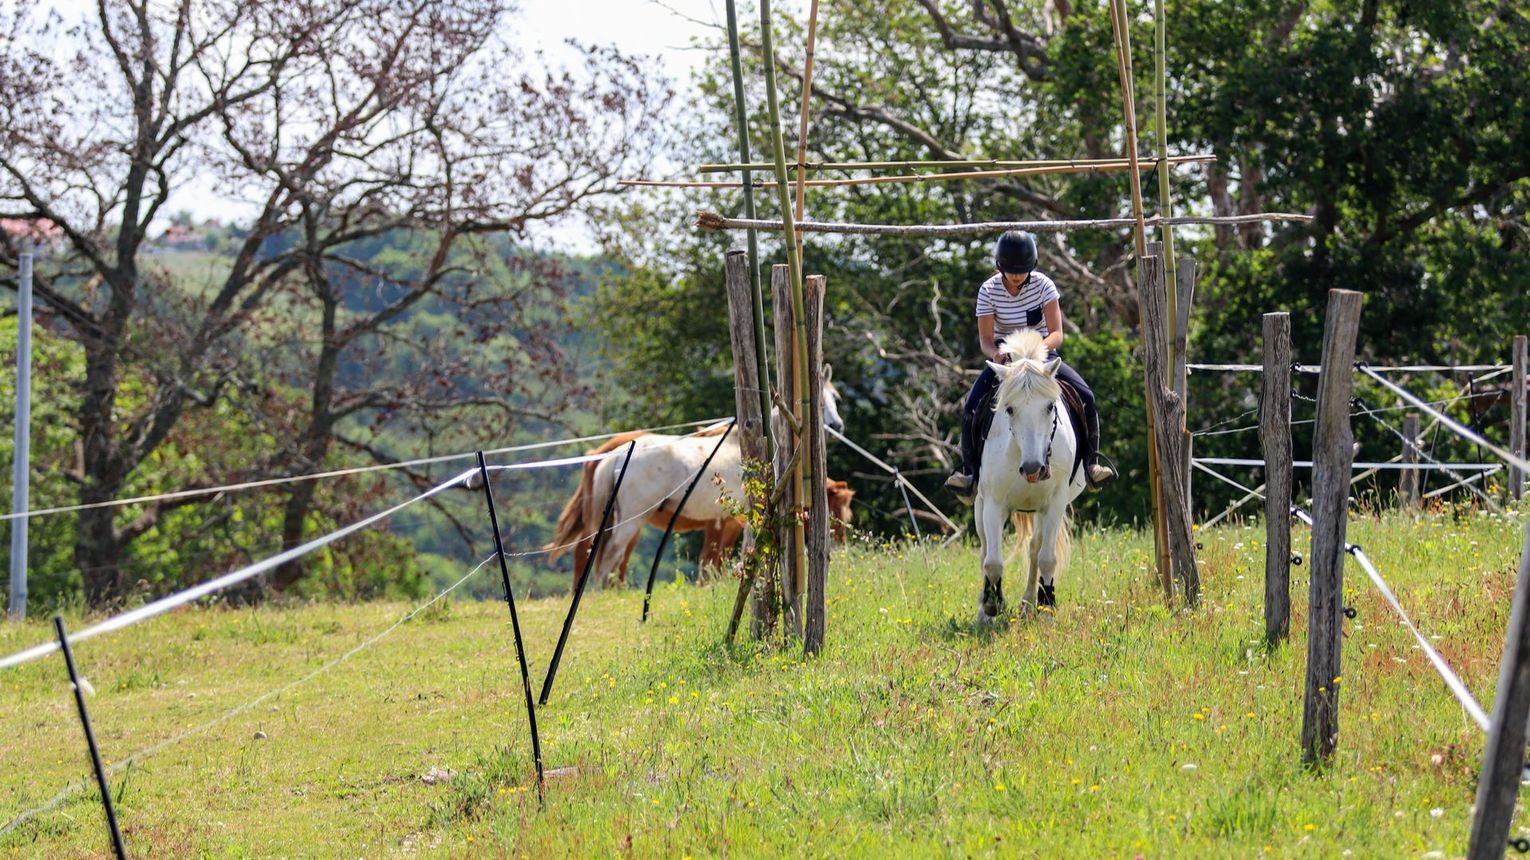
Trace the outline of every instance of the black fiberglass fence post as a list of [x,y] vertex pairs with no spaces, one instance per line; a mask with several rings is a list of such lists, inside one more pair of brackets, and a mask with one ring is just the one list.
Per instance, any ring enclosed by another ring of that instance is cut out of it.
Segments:
[[635,439],[629,445],[620,470],[616,475],[611,493],[606,503],[599,528],[593,540],[592,547],[583,572],[574,588],[571,603],[567,614],[541,690],[539,703],[545,705],[548,701],[550,693],[573,622],[584,591],[602,547],[603,540],[607,532],[612,512],[636,445]]
[[709,467],[713,459],[726,441],[736,425],[736,419],[730,424],[691,481],[669,521],[656,551],[647,580],[642,612],[641,621],[645,623],[649,615],[650,603],[659,564],[673,530],[692,493]]
[[91,725],[85,700],[85,692],[78,674],[69,644],[62,616],[55,615],[53,621],[72,687],[94,771],[100,790],[104,809],[115,853],[119,860],[125,860],[126,852],[118,825],[108,782]]
[[544,792],[544,769],[533,697],[529,677],[529,670],[508,570],[507,561],[497,520],[497,512],[491,489],[484,453],[480,450],[476,453],[494,539],[494,544],[502,576],[503,590],[509,609],[518,661],[520,667],[537,779],[539,802],[545,802]]

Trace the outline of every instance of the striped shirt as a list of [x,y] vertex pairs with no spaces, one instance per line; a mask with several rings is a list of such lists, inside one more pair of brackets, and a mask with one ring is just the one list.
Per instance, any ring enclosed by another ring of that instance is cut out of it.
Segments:
[[1017,295],[1011,295],[1004,285],[1001,273],[996,273],[979,287],[976,308],[976,316],[992,315],[994,319],[995,339],[1020,328],[1033,328],[1044,337],[1050,333],[1044,319],[1042,308],[1048,303],[1061,297],[1053,279],[1038,271],[1033,271]]

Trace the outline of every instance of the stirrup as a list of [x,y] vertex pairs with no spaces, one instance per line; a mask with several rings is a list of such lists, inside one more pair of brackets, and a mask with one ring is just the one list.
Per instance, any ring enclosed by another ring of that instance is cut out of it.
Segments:
[[[1084,468],[1087,488],[1092,491],[1098,491],[1118,477],[1117,470],[1112,466],[1098,462],[1104,455],[1098,455],[1095,463]],[[1094,468],[1102,469],[1106,473],[1096,480],[1093,473]]]
[[944,486],[949,490],[961,501],[967,504],[972,504],[975,494],[976,482],[974,477],[958,471],[953,473],[944,481]]

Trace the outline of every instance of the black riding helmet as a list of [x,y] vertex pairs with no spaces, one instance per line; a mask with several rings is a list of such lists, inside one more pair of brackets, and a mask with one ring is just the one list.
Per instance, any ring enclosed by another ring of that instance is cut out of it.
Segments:
[[1013,274],[1028,274],[1036,268],[1038,257],[1035,239],[1031,233],[1018,230],[1010,230],[1001,235],[997,243],[995,254],[995,267],[1002,272]]

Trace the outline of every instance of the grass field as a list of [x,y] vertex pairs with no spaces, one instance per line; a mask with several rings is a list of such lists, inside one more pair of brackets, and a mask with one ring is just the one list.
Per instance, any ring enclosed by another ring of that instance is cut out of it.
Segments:
[[[1126,532],[1083,533],[1072,568],[1059,579],[1059,610],[988,632],[971,627],[979,587],[975,548],[854,547],[834,560],[827,653],[804,664],[799,651],[718,646],[734,586],[665,585],[655,597],[655,620],[639,626],[640,593],[616,590],[587,596],[549,706],[539,711],[548,778],[545,809],[539,809],[507,611],[502,603],[442,602],[332,669],[139,760],[113,779],[129,852],[136,857],[962,856],[1217,857],[1454,856],[1464,854],[1483,739],[1353,563],[1345,587],[1359,618],[1346,624],[1339,755],[1322,773],[1303,770],[1298,749],[1304,659],[1306,566],[1295,568],[1294,647],[1262,648],[1262,531],[1230,526],[1202,534],[1206,605],[1197,612],[1166,612],[1149,573],[1150,539]],[[395,623],[411,606],[371,604],[182,612],[79,645],[76,657],[98,693],[89,702],[105,758],[117,762],[306,676]],[[1420,521],[1357,519],[1350,528],[1438,648],[1490,709],[1522,530],[1519,518],[1473,514]],[[90,770],[60,659],[53,658],[0,675],[0,817],[42,804]],[[0,857],[106,857],[110,851],[93,786],[0,837]],[[548,599],[521,606],[538,685],[566,604]],[[47,639],[47,623],[0,626],[0,654]]]

